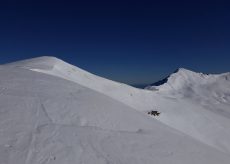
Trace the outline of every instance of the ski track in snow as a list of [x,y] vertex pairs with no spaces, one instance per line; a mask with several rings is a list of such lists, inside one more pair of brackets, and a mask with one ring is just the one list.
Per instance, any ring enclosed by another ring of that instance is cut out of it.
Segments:
[[[53,57],[41,57],[8,64],[0,67],[0,110],[0,164],[71,164],[75,163],[84,164],[119,164],[150,164],[154,163],[159,164],[188,164],[192,163],[203,164],[230,163],[230,131],[229,127],[230,119],[229,107],[230,103],[230,74],[208,75],[197,73],[184,69],[179,69],[167,78],[167,82],[159,86],[149,86],[147,90],[137,89],[127,85],[102,78],[80,69]],[[152,117],[146,114],[151,110],[156,110],[161,113],[159,117]]]

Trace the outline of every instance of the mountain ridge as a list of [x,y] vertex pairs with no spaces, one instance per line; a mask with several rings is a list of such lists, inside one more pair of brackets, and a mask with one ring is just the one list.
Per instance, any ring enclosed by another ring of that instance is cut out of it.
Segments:
[[[39,71],[37,70],[41,69],[46,70],[46,67],[50,69],[50,70],[59,65],[66,65],[65,67],[70,66],[68,67],[73,67],[85,72],[92,74],[78,67],[72,65],[66,62],[65,61],[54,56],[42,56],[40,57],[33,58],[31,59],[27,59],[19,61],[11,62],[12,63],[2,64],[6,66],[30,68],[31,69]],[[197,72],[181,67],[179,68],[178,68],[171,74],[162,79],[147,86],[146,88],[153,86],[159,86],[167,82],[168,80],[171,76],[182,75],[189,76],[194,75],[199,76],[203,78],[207,78],[209,76],[223,76],[227,79],[229,79],[230,77],[230,72],[221,73],[217,74],[207,74],[199,72]],[[104,78],[105,79],[111,81],[113,81],[112,80]],[[123,84],[125,83],[115,82],[118,83]],[[98,75],[93,75],[96,76]],[[129,84],[124,84],[127,85]]]
[[216,78],[225,78],[226,80],[230,79],[230,72],[228,72],[217,74],[207,74],[199,72],[192,71],[184,68],[178,68],[171,74],[161,80],[160,80],[145,87],[145,89],[152,90],[166,89],[163,87],[166,87],[172,89],[179,89],[178,87],[174,88],[175,83],[177,83],[178,81],[183,82],[183,84],[177,84],[181,86],[188,84],[190,84],[192,80],[193,85],[194,84],[198,83],[202,83],[206,80],[219,80]]
[[[144,112],[136,109],[143,109],[142,105],[146,105],[146,110],[150,108],[152,101],[157,97],[150,97],[154,92],[134,89],[130,87],[109,84],[110,93],[107,88],[98,88],[96,89],[104,89],[98,92],[91,86],[85,87],[79,79],[65,79],[65,75],[70,78],[74,75],[83,80],[90,78],[86,84],[95,83],[90,77],[81,76],[81,71],[67,76],[72,66],[68,65],[68,69],[61,64],[54,58],[48,60],[44,58],[29,61],[1,66],[0,75],[0,162],[6,164],[71,164],[75,163],[100,164],[116,163],[131,164],[148,164],[152,163],[163,164],[167,163],[178,164],[191,164],[195,163],[200,164],[214,164],[219,163],[224,164],[228,164],[230,159],[229,155],[210,145],[171,127],[161,122],[156,118],[152,118]],[[135,109],[130,107],[136,105],[141,105]],[[118,95],[106,96],[114,92]],[[150,104],[143,103],[148,98]],[[121,101],[120,97],[125,100]],[[40,70],[44,69],[44,73]],[[104,85],[103,81],[100,85]]]
[[[148,90],[139,89],[120,83],[97,76],[79,68],[55,58],[43,57],[24,61],[11,63],[2,67],[5,68],[10,68],[13,70],[29,71],[35,74],[44,74],[50,77],[60,78],[60,79],[69,81],[108,97],[133,109],[137,112],[148,117],[147,113],[152,110],[162,113],[157,117],[152,117],[167,126],[185,134],[202,143],[228,154],[230,153],[230,130],[227,128],[230,123],[230,115],[229,111],[230,101],[230,92],[229,73],[226,73],[218,75],[207,75],[200,73],[196,73],[188,70],[180,69],[172,75],[169,82],[156,88]],[[80,119],[80,124],[85,124],[88,122],[83,119]],[[76,93],[73,97],[82,95]]]

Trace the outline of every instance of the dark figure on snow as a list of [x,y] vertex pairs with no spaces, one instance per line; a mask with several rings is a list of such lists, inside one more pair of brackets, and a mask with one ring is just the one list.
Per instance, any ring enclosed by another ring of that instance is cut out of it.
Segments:
[[157,116],[158,116],[161,114],[157,111],[151,111],[147,113],[150,115]]

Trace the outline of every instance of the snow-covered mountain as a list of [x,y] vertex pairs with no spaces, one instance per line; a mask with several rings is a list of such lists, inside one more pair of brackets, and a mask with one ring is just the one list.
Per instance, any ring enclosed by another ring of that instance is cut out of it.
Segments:
[[[143,90],[102,78],[80,69],[54,57],[41,57],[7,64],[0,66],[0,163],[7,164],[71,164],[75,163],[100,164],[116,163],[128,164],[133,163],[140,164],[167,164],[187,164],[192,163],[203,164],[230,163],[230,130],[229,125],[230,119],[228,115],[230,103],[229,94],[229,74],[209,75],[198,74],[187,70],[180,70],[169,77],[167,83],[157,87],[149,87],[149,90]],[[157,110],[161,112],[160,117],[152,117],[145,113],[151,110]],[[189,87],[194,91],[191,93]]]
[[[179,91],[185,93],[189,93],[189,92],[185,90],[189,90],[192,96],[194,93],[199,94],[201,90],[210,92],[210,88],[204,88],[202,87],[208,86],[212,88],[212,90],[215,89],[215,92],[225,93],[226,90],[224,89],[226,85],[229,85],[230,79],[230,71],[229,73],[217,74],[208,74],[198,73],[182,68],[178,68],[174,73],[162,80],[151,85],[146,87],[146,89],[154,90],[167,91],[178,93]],[[198,88],[201,87],[202,89]],[[208,93],[203,93],[206,94]]]
[[155,86],[149,86],[145,88],[149,90],[153,90],[156,94],[155,101],[157,108],[163,112],[159,120],[166,124],[179,130],[207,144],[215,147],[225,152],[230,153],[230,130],[229,126],[230,122],[230,73],[216,74],[209,74],[197,73],[186,69],[180,68],[172,74],[159,82],[155,83]]

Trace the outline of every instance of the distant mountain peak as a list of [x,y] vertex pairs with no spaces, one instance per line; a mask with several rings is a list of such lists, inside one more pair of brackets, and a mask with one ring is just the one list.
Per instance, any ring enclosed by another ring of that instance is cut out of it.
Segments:
[[185,72],[194,72],[190,70],[182,67],[178,68],[172,73]]
[[179,74],[185,74],[196,73],[192,71],[184,68],[179,68],[177,69],[171,74],[161,80],[157,81],[158,82],[153,83],[145,88],[149,89],[147,88],[154,86],[159,86],[164,84],[168,82],[169,78],[174,75],[175,76]]
[[159,90],[157,89],[164,90],[172,90],[170,89],[176,90],[187,87],[190,87],[194,85],[201,85],[217,81],[222,80],[229,80],[230,78],[230,74],[229,72],[220,74],[206,74],[192,71],[185,68],[177,68],[173,73],[169,75],[165,78],[150,85],[145,88],[145,89],[154,90]]
[[[55,61],[60,60],[60,59],[54,56],[39,56],[41,57],[36,57],[31,59],[34,60],[36,59],[49,60],[54,60]],[[30,59],[28,59],[28,60],[32,60]]]

